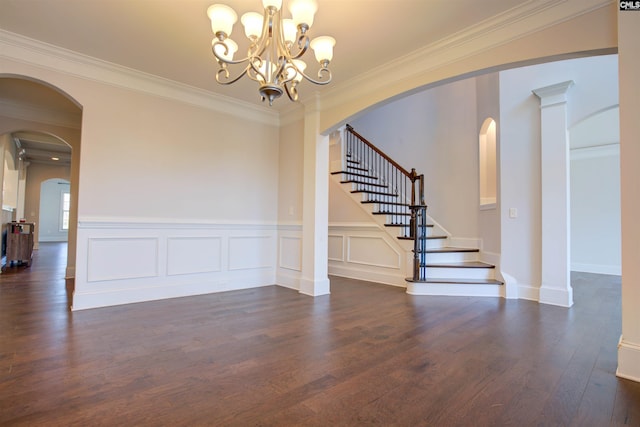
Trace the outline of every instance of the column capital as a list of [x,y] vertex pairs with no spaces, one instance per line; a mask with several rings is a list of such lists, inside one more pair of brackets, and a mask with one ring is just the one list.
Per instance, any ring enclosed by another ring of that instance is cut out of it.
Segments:
[[567,81],[544,87],[532,90],[532,91],[540,100],[542,108],[562,103],[566,103],[567,99],[567,93],[569,88],[575,84],[572,80]]

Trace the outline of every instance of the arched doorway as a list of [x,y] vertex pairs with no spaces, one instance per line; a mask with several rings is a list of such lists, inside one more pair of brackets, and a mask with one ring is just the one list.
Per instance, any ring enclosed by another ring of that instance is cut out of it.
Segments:
[[3,107],[0,111],[0,134],[2,145],[2,154],[6,157],[12,157],[19,170],[16,186],[17,199],[11,212],[3,213],[3,224],[11,215],[11,219],[37,220],[37,210],[27,203],[31,195],[30,188],[33,181],[38,183],[33,190],[38,194],[34,199],[39,200],[40,189],[39,184],[49,172],[43,172],[44,169],[60,169],[66,163],[67,173],[53,172],[48,178],[66,176],[70,184],[70,195],[68,241],[66,277],[75,277],[75,258],[77,227],[79,161],[82,114],[82,109],[76,101],[59,89],[44,82],[13,75],[0,75],[0,101]]

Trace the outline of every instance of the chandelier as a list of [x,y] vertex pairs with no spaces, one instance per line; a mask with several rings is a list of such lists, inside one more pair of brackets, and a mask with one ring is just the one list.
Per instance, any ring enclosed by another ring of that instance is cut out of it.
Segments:
[[[270,105],[285,92],[292,101],[297,101],[298,97],[297,85],[304,79],[318,85],[325,85],[331,81],[332,75],[328,67],[333,55],[334,38],[327,36],[316,37],[311,41],[307,33],[312,24],[317,7],[315,0],[291,0],[289,7],[292,19],[283,19],[282,0],[263,0],[264,11],[262,15],[255,12],[247,12],[240,18],[249,44],[246,57],[236,60],[232,59],[239,46],[229,38],[234,24],[237,20],[237,13],[230,7],[223,4],[213,4],[207,10],[215,37],[212,42],[212,51],[220,67],[216,74],[216,81],[221,84],[228,85],[237,81],[245,75],[259,83],[259,92],[263,101],[268,100]],[[316,79],[305,74],[306,64],[300,59],[311,46],[320,65]],[[238,65],[241,71],[236,77],[230,79],[229,65]]]

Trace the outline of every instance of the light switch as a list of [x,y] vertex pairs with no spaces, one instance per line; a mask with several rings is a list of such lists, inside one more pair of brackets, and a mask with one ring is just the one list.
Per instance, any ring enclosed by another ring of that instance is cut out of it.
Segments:
[[518,214],[517,208],[509,208],[509,217],[512,218],[517,218]]

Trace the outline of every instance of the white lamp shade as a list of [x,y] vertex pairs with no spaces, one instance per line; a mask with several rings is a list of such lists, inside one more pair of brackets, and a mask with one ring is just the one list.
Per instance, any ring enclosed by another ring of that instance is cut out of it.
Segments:
[[317,10],[317,4],[315,0],[293,0],[290,4],[289,9],[292,15],[292,18],[296,26],[302,24],[306,24],[309,28],[313,25],[314,15]]
[[237,20],[237,13],[230,7],[223,4],[213,4],[206,10],[210,20],[213,33],[223,32],[228,36],[230,36],[232,31],[233,25]]
[[331,61],[333,56],[333,48],[336,42],[334,38],[329,36],[321,36],[316,38],[311,41],[310,46],[314,51],[316,59],[321,63],[324,61]]
[[297,29],[295,24],[292,19],[283,19],[282,24],[284,36],[285,41],[288,42],[294,43],[296,40]]
[[[228,61],[233,60],[234,53],[238,50],[238,46],[232,39],[226,38],[223,43],[227,48],[226,54],[224,47],[219,44],[218,45],[214,45],[214,49],[217,54],[221,57]],[[217,40],[218,39],[213,39],[212,46]]]
[[263,20],[263,16],[258,13],[254,12],[247,12],[241,17],[241,21],[244,26],[246,36],[250,39],[254,38],[258,38],[262,35]]
[[272,8],[273,6],[276,10],[280,10],[282,5],[282,0],[263,0],[263,7],[266,9],[271,6]]

